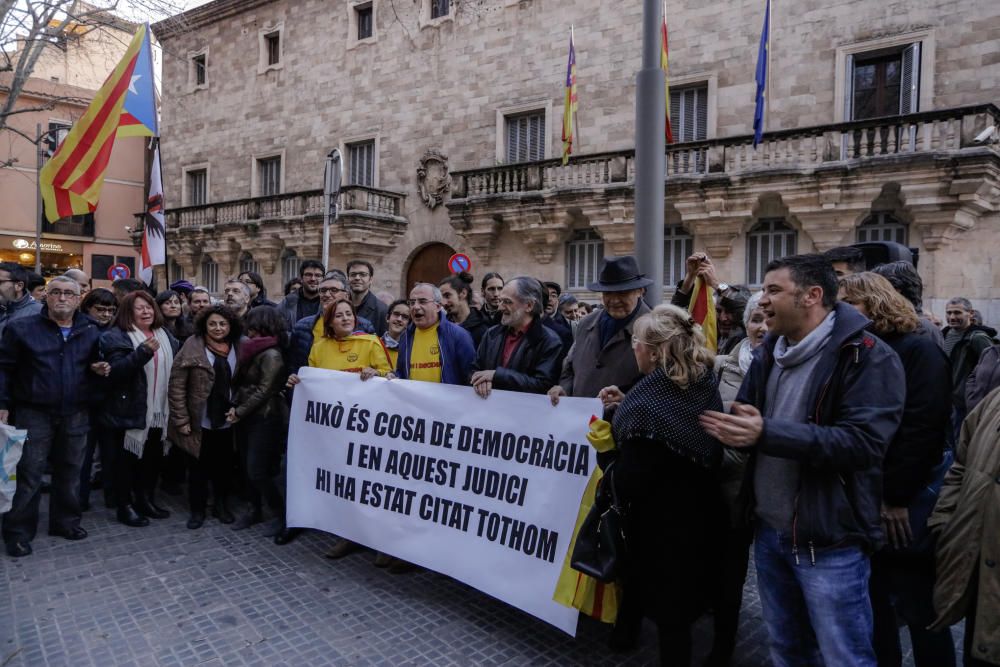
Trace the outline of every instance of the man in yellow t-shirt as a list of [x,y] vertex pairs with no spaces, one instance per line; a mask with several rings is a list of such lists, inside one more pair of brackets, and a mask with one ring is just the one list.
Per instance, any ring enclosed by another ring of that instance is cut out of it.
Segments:
[[447,320],[441,307],[441,292],[435,285],[419,283],[411,290],[408,302],[411,322],[402,336],[394,376],[399,378],[467,386],[471,375],[475,352],[471,336],[464,328]]

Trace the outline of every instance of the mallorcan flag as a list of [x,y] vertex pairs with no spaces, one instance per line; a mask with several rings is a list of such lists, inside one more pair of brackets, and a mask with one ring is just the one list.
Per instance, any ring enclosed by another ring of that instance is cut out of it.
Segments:
[[565,93],[562,135],[563,148],[562,159],[562,164],[566,165],[573,151],[574,135],[574,124],[576,117],[578,103],[576,81],[576,60],[573,33],[571,29],[565,88]]
[[145,216],[143,235],[139,260],[138,274],[147,285],[153,284],[153,266],[166,264],[165,229],[163,207],[163,195],[160,162],[160,155],[159,146],[157,141],[154,152],[150,175],[149,192]]
[[717,351],[717,324],[714,297],[711,287],[705,283],[704,279],[699,276],[695,280],[689,305],[689,311],[693,319],[702,327],[706,340],[706,347],[713,351]]
[[48,220],[54,222],[65,217],[93,212],[97,206],[116,136],[157,136],[157,131],[150,32],[147,24],[138,29],[122,59],[98,91],[85,113],[73,126],[52,157],[40,171],[40,187]]

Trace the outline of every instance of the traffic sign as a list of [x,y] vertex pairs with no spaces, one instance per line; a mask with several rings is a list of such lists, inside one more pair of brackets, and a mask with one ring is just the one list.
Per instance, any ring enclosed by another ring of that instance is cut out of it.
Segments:
[[111,266],[108,270],[107,275],[109,280],[114,281],[120,279],[127,279],[131,277],[131,272],[128,266],[122,263],[118,263]]
[[471,267],[471,261],[467,254],[457,253],[451,256],[448,262],[449,269],[452,273],[456,274],[470,271]]

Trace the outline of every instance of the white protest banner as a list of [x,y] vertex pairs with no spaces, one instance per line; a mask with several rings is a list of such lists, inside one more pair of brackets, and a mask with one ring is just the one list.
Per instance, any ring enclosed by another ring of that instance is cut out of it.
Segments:
[[287,467],[288,525],[323,530],[453,577],[574,635],[579,611],[557,604],[552,598],[574,528],[580,500],[597,459],[586,439],[589,417],[602,411],[598,399],[563,398],[555,408],[546,396],[497,391],[484,401],[469,388],[413,381],[374,378],[363,382],[357,374],[303,367],[291,410]]

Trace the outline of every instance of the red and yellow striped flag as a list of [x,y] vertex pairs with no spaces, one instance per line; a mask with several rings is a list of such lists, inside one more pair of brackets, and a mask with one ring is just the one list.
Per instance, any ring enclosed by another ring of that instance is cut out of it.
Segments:
[[668,64],[668,37],[667,26],[664,13],[663,21],[661,27],[661,66],[665,75],[665,92],[666,104],[665,135],[667,144],[671,144],[674,140],[672,131],[670,111],[669,69]]
[[692,317],[702,328],[706,338],[706,347],[713,351],[717,351],[717,322],[713,291],[699,275],[695,280],[689,305],[689,311]]
[[47,220],[54,222],[62,218],[91,212],[96,209],[109,160],[121,119],[123,106],[131,84],[138,54],[148,31],[147,26],[140,26],[124,56],[99,90],[85,113],[73,126],[50,160],[45,164],[40,173],[40,187],[45,206]]
[[573,150],[574,134],[574,124],[576,117],[578,103],[576,81],[576,59],[573,33],[571,28],[571,33],[565,87],[564,111],[562,131],[563,150],[562,157],[562,164],[566,165]]

